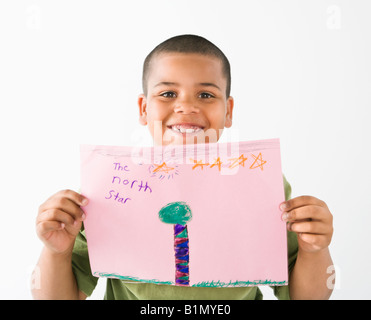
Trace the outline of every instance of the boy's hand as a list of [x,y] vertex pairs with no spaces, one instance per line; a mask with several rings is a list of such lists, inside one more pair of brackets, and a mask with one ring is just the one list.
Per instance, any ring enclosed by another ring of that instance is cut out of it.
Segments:
[[306,252],[317,252],[329,246],[333,232],[333,217],[326,204],[326,203],[314,197],[308,196],[301,196],[284,202],[280,205],[280,209],[283,211],[282,220],[288,222],[287,225],[289,231],[297,232],[298,238],[299,249],[300,249]]
[[73,246],[77,235],[86,216],[80,207],[85,205],[89,202],[85,197],[80,194],[70,190],[64,190],[57,193],[44,202],[39,208],[39,212],[36,221],[36,229],[38,237],[43,241],[45,245],[51,252],[59,254],[72,252]]

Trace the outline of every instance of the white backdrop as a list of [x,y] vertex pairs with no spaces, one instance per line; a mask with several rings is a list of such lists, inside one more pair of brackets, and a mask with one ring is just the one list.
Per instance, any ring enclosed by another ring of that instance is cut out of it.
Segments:
[[[42,247],[35,233],[35,220],[39,205],[55,192],[64,188],[79,189],[79,143],[122,145],[151,144],[149,132],[138,124],[137,97],[141,90],[141,69],[144,58],[155,45],[174,35],[192,33],[207,37],[224,51],[232,64],[232,95],[235,99],[234,124],[221,138],[224,142],[232,132],[239,140],[249,140],[280,137],[281,141],[283,170],[293,189],[293,197],[306,194],[325,200],[334,216],[334,235],[330,248],[338,273],[338,282],[331,299],[370,299],[371,271],[370,241],[371,209],[371,130],[370,126],[371,114],[371,2],[367,0],[342,1],[338,0],[269,0],[255,1],[237,0],[229,1],[207,0],[71,1],[27,1],[1,0],[0,5],[0,106],[1,172],[0,299],[31,299],[29,279]],[[91,298],[102,299],[104,291],[103,280]],[[273,299],[272,289],[262,288],[266,299]]]

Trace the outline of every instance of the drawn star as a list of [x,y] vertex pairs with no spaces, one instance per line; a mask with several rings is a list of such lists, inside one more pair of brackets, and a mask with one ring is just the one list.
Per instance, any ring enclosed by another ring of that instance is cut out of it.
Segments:
[[196,164],[192,167],[192,171],[193,170],[198,167],[201,167],[202,171],[204,166],[208,166],[210,164],[208,163],[202,163],[202,160],[200,160],[198,161],[191,158],[189,159],[191,160]]
[[167,178],[168,180],[175,177],[175,175],[179,175],[178,168],[177,164],[173,167],[168,166],[164,161],[162,164],[153,164],[149,166],[148,170],[151,175],[151,177],[155,177],[161,180]]
[[233,168],[238,166],[241,165],[244,167],[244,164],[247,159],[246,156],[245,158],[243,153],[239,158],[232,158],[228,160],[234,160],[233,163],[230,164],[229,168]]
[[175,169],[175,168],[167,166],[165,162],[164,162],[160,165],[154,164],[155,168],[156,167],[152,172],[152,173],[159,172],[168,173],[173,170]]
[[218,157],[210,167],[210,168],[214,168],[212,167],[217,166],[219,171],[221,171],[221,167],[222,163],[220,159],[220,157]]
[[250,169],[254,169],[260,167],[263,172],[263,165],[268,161],[264,161],[262,158],[262,154],[260,152],[259,154],[256,158],[256,156],[252,154],[252,156],[255,160],[251,166],[250,165]]

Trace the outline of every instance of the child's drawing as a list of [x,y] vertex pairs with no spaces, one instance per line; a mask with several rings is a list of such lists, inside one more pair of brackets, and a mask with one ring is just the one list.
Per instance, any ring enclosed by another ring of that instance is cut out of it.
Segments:
[[81,193],[90,200],[84,208],[86,215],[84,223],[92,274],[102,277],[117,278],[124,281],[134,281],[153,284],[189,287],[237,287],[261,285],[285,285],[288,280],[286,224],[281,218],[279,206],[285,199],[280,156],[279,139],[208,145],[193,152],[180,146],[171,151],[146,146],[140,153],[144,156],[133,156],[133,148],[118,146],[81,146]]
[[172,202],[161,208],[159,212],[159,217],[162,222],[170,224],[174,224],[174,239],[175,261],[175,285],[189,286],[189,243],[188,232],[186,223],[192,219],[192,214],[191,210],[188,205],[184,202]]

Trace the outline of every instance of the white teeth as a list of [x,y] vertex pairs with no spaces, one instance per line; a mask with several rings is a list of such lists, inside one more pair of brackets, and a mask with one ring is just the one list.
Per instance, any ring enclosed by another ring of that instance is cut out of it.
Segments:
[[201,128],[196,126],[191,128],[179,125],[174,125],[176,126],[171,126],[171,129],[176,132],[181,133],[185,133],[189,134],[197,132],[203,129]]

